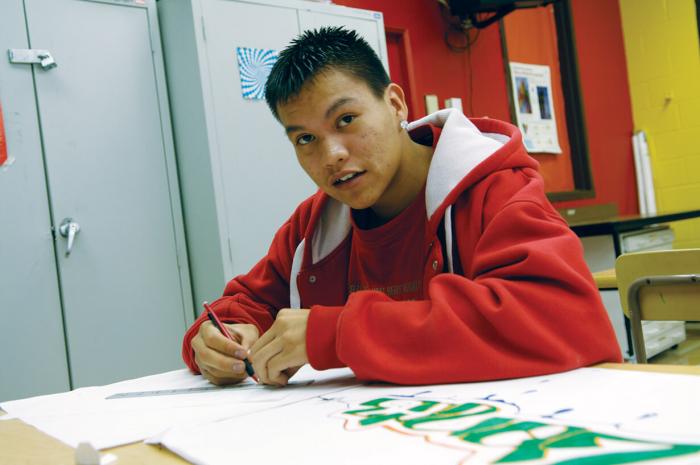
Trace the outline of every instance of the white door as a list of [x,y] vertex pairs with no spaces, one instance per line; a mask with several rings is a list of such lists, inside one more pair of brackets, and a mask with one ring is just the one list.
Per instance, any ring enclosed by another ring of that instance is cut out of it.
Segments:
[[[34,68],[52,218],[56,233],[56,253],[62,298],[68,354],[73,387],[105,383],[181,367],[180,346],[183,333],[192,317],[176,178],[167,126],[160,123],[169,116],[158,95],[165,89],[156,85],[163,78],[153,60],[160,54],[159,44],[153,43],[154,7],[141,1],[24,0],[31,47],[49,50],[59,67],[46,71]],[[80,227],[68,256],[68,240],[57,233],[61,224],[70,219]]]

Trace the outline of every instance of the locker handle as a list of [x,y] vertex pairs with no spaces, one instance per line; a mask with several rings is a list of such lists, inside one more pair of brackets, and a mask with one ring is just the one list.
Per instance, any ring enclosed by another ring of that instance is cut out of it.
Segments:
[[49,70],[58,66],[50,52],[46,50],[28,49],[8,49],[9,62],[16,64],[39,64],[45,70]]
[[75,237],[80,231],[80,225],[72,220],[72,218],[65,218],[61,223],[59,227],[59,232],[63,237],[67,237],[68,239],[65,256],[67,257],[70,255]]

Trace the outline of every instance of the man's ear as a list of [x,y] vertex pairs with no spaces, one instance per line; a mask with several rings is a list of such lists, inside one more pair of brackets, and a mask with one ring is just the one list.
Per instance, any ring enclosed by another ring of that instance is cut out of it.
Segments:
[[387,87],[385,91],[385,99],[387,103],[392,109],[394,111],[398,121],[406,120],[408,116],[408,110],[403,89],[397,84],[392,82]]

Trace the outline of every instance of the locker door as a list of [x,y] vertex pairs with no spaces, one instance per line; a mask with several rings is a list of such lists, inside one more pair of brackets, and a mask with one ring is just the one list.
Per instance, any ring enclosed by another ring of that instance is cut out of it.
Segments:
[[31,47],[50,50],[59,67],[36,73],[36,89],[42,128],[52,217],[57,231],[68,218],[81,227],[67,256],[68,240],[57,234],[56,247],[73,387],[105,383],[181,367],[180,344],[191,310],[185,302],[186,288],[179,266],[187,268],[178,231],[182,226],[179,216],[179,199],[170,201],[177,191],[167,133],[161,123],[163,109],[158,98],[158,72],[154,62],[158,47],[152,43],[149,18],[156,10],[142,1],[24,0]]
[[63,327],[44,171],[35,101],[31,66],[10,64],[6,54],[9,48],[26,49],[28,45],[22,1],[2,1],[0,5],[0,101],[2,107],[9,162],[0,168],[0,333],[0,401],[69,390],[69,381]]
[[203,5],[207,45],[207,54],[214,114],[212,120],[216,127],[218,146],[212,158],[221,165],[212,167],[216,177],[220,176],[225,194],[228,233],[232,258],[228,269],[224,269],[227,279],[249,270],[266,252],[275,232],[291,214],[298,203],[315,191],[316,187],[299,166],[292,146],[287,139],[283,128],[273,117],[264,100],[247,100],[242,97],[236,54],[237,47],[281,50],[299,33],[296,9],[222,0],[207,0]]

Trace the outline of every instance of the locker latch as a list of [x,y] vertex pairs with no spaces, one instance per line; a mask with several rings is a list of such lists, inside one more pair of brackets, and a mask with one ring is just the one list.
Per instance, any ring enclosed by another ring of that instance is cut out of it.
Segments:
[[10,62],[16,64],[40,64],[44,70],[48,70],[57,67],[57,64],[49,51],[45,50],[31,49],[8,49],[8,54]]

